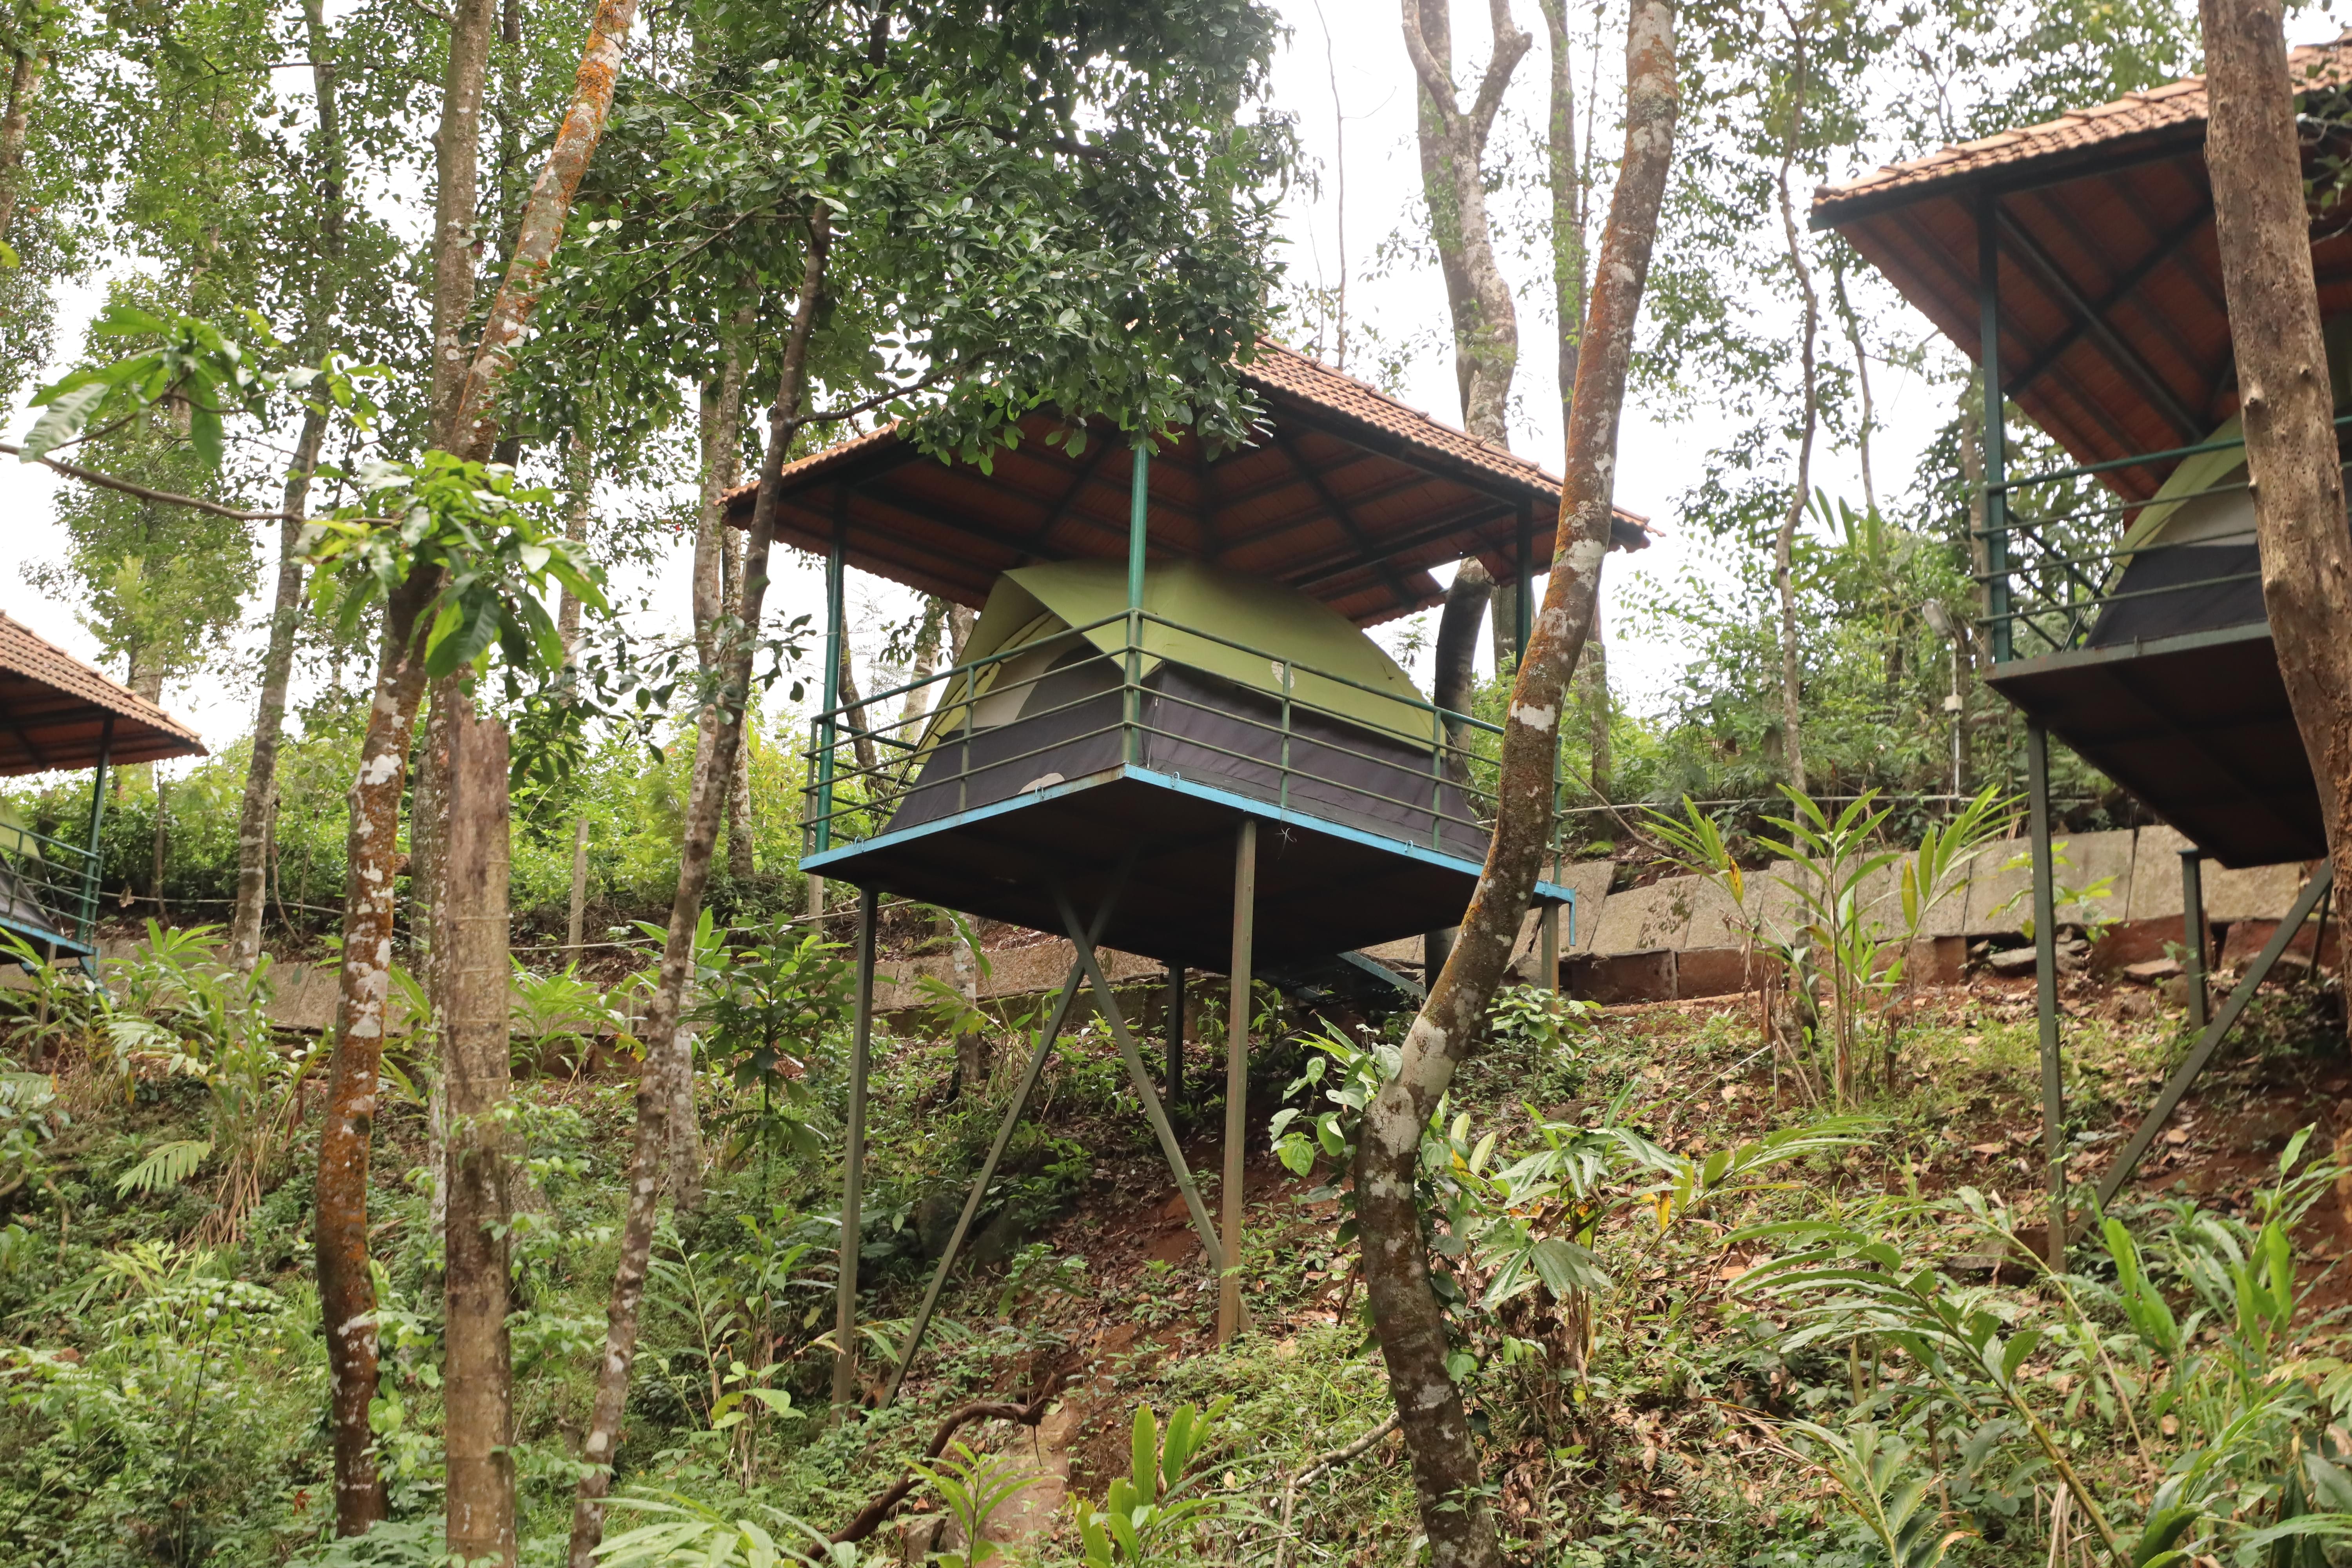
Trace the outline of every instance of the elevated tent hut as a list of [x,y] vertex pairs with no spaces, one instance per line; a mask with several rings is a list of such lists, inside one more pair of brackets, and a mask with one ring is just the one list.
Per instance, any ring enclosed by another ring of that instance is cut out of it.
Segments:
[[205,755],[205,749],[188,726],[0,613],[0,776],[89,769],[93,775],[87,817],[73,825],[40,825],[0,819],[0,931],[11,933],[52,963],[62,954],[90,962],[96,952],[95,924],[101,864],[100,844],[110,765]]
[[[1495,727],[1435,709],[1362,629],[1442,602],[1433,569],[1472,554],[1520,588],[1518,644],[1525,647],[1530,576],[1552,559],[1559,485],[1537,467],[1444,426],[1307,357],[1266,344],[1244,373],[1266,413],[1251,445],[1213,453],[1189,430],[1155,451],[1104,426],[1073,432],[1054,414],[1034,415],[988,468],[926,458],[894,427],[843,443],[786,469],[777,512],[778,538],[827,560],[827,689],[810,736],[803,869],[860,888],[858,1031],[854,1057],[837,1343],[855,1347],[856,1263],[875,908],[884,892],[1070,936],[1077,954],[886,1388],[894,1396],[1051,1047],[1083,989],[1104,1014],[1214,1269],[1238,1240],[1250,979],[1256,965],[1343,962],[1405,985],[1360,950],[1458,923],[1486,853]],[[1167,963],[1179,1020],[1185,968],[1222,968],[1230,977],[1223,1231],[1210,1218],[1095,950],[1103,943]],[[845,571],[850,565],[982,612],[958,666],[848,705],[840,700]],[[1559,915],[1573,896],[1543,881],[1539,972],[1557,981]],[[1239,1283],[1228,1276],[1218,1310],[1221,1335],[1239,1324]],[[1619,517],[1614,542],[1638,549],[1648,538],[1638,519]],[[853,1390],[852,1350],[836,1364],[835,1398]],[[753,489],[730,498],[730,521],[748,521]]]
[[[2201,857],[2241,867],[2325,857],[2318,795],[2287,700],[2263,607],[2205,142],[2206,87],[2194,78],[1939,152],[1815,194],[1812,225],[1841,234],[1978,364],[1984,476],[1974,502],[1987,681],[2026,717],[2047,1148],[2056,1247],[2065,1237],[2047,741],[2054,734],[2192,841],[2182,859],[2192,999],[2203,1033],[2101,1184],[2103,1200],[2117,1191],[2269,968],[2329,888],[2325,864],[2227,1005],[2204,1020]],[[2342,432],[2352,420],[2352,228],[2336,211],[2314,223],[2313,257]],[[2294,79],[2305,92],[2335,92],[2352,74],[2352,43],[2294,50]],[[2014,408],[2045,437],[2032,473],[2011,476]]]

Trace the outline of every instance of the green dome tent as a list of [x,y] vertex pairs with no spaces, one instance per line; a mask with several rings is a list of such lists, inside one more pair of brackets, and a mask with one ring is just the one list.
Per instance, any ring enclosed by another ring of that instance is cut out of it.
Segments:
[[1486,838],[1459,788],[1437,770],[1433,712],[1398,664],[1330,606],[1280,584],[1190,561],[1150,568],[1144,581],[1137,757],[1123,756],[1122,721],[1127,586],[1124,570],[1112,562],[1076,560],[1017,568],[1000,576],[963,651],[971,674],[949,690],[923,734],[887,832],[898,832],[1126,764],[1288,808],[1365,833],[1482,860]]

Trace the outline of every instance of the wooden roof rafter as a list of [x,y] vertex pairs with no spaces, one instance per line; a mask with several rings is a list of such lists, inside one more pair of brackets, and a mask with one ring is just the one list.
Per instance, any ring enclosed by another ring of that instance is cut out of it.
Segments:
[[[1519,512],[1531,512],[1543,534],[1556,531],[1559,482],[1528,459],[1479,442],[1306,356],[1266,343],[1244,374],[1265,410],[1253,444],[1212,455],[1188,432],[1152,458],[1150,500],[1152,557],[1222,561],[1277,580],[1322,585],[1307,589],[1364,626],[1434,605],[1444,595],[1417,552],[1444,539],[1460,554],[1516,559]],[[1045,440],[1057,417],[1042,412],[1023,422],[1023,437],[983,473],[976,465],[925,458],[895,426],[856,437],[787,465],[777,515],[778,540],[801,550],[824,551],[838,531],[848,564],[976,608],[1000,572],[1028,559],[1125,557],[1129,498],[1106,472],[1115,438],[1072,457],[1066,444]],[[1644,521],[1620,510],[1613,542],[1629,550],[1648,543]],[[744,486],[727,498],[730,522],[747,523],[757,486]]]

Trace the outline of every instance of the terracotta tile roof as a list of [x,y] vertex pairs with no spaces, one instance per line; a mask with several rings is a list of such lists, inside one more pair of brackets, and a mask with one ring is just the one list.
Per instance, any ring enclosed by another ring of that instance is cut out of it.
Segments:
[[[1928,156],[1891,164],[1859,179],[1817,187],[1812,203],[1813,220],[1818,226],[1843,221],[1843,210],[1897,193],[1918,194],[1922,188],[1964,179],[1993,170],[2131,139],[2203,124],[2208,113],[2204,78],[2196,76],[2085,109],[2071,110],[2049,121],[1944,148]],[[2339,85],[2352,77],[2352,30],[2331,42],[2291,50],[2290,68],[2298,82],[2305,87]]]
[[[0,771],[26,771],[16,764],[35,760],[58,767],[90,766],[95,763],[95,739],[81,732],[97,718],[110,713],[120,721],[114,730],[113,755],[125,762],[206,754],[195,732],[184,723],[0,612],[0,741],[26,742],[26,758],[10,756],[8,744],[0,744]],[[44,700],[28,700],[27,688],[37,689]]]
[[[1526,488],[1533,496],[1556,501],[1563,481],[1530,459],[1492,446],[1402,402],[1366,383],[1285,345],[1267,341],[1242,374],[1263,393],[1288,395],[1361,427],[1407,443],[1426,458],[1435,458]],[[786,480],[813,478],[895,442],[899,425],[896,421],[793,461],[782,470]],[[1654,531],[1645,516],[1619,508],[1615,512],[1614,541],[1621,549],[1644,548]],[[730,493],[730,504],[749,498],[757,489],[756,479]]]

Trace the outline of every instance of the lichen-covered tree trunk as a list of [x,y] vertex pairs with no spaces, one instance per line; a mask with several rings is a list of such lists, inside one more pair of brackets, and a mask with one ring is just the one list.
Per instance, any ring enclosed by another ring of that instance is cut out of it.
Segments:
[[2206,148],[2256,516],[2263,597],[2284,680],[2315,781],[2336,885],[2352,889],[2352,561],[2330,376],[2316,293],[2296,111],[2278,0],[2201,0],[2210,119]]
[[321,1314],[328,1341],[337,1533],[357,1535],[388,1516],[386,1496],[373,1459],[369,1411],[377,1389],[376,1303],[369,1268],[367,1187],[392,962],[394,879],[402,868],[397,838],[410,744],[425,682],[417,619],[438,584],[421,577],[401,585],[385,605],[375,684],[350,803],[346,851],[348,868],[334,1048],[320,1145],[314,1232]]
[[4,108],[0,106],[0,241],[5,241],[23,180],[24,153],[28,142],[32,111],[40,91],[47,61],[34,47],[12,53],[8,90]]
[[449,1552],[463,1563],[513,1568],[517,1558],[515,1470],[511,1451],[512,1376],[508,1318],[511,1309],[509,1246],[508,1129],[500,1119],[509,1091],[508,736],[501,724],[475,717],[462,694],[451,714],[445,870],[436,918],[443,1002],[437,1024],[448,1121],[445,1184],[449,1197],[445,1245],[445,1329],[446,1537]]
[[[1482,440],[1508,448],[1507,401],[1517,358],[1517,314],[1513,293],[1496,261],[1486,205],[1483,159],[1495,115],[1517,64],[1533,43],[1529,35],[1511,26],[1507,5],[1495,4],[1495,47],[1470,108],[1460,107],[1452,79],[1450,0],[1401,0],[1403,36],[1419,91],[1418,137],[1423,193],[1453,324],[1458,386],[1465,428]],[[1440,707],[1466,710],[1475,642],[1490,602],[1495,605],[1495,647],[1499,668],[1516,622],[1516,583],[1498,586],[1483,563],[1466,558],[1456,570],[1461,596],[1450,594],[1434,647],[1439,671],[1435,698]],[[1449,688],[1449,671],[1461,674],[1458,687]]]
[[1456,940],[1404,1042],[1400,1069],[1365,1109],[1354,1177],[1364,1277],[1393,1396],[1411,1452],[1423,1524],[1435,1568],[1488,1568],[1502,1562],[1476,1447],[1448,1368],[1445,1318],[1431,1282],[1416,1191],[1422,1135],[1464,1056],[1483,1029],[1487,1007],[1506,972],[1548,845],[1552,816],[1552,784],[1563,699],[1591,624],[1610,531],[1616,442],[1635,327],[1671,157],[1676,109],[1674,8],[1664,0],[1633,0],[1629,21],[1625,150],[1600,253],[1568,429],[1559,541],[1541,609],[1506,714],[1496,827],[1482,874]]
[[782,471],[793,438],[803,423],[809,344],[825,281],[830,210],[820,205],[809,216],[804,266],[769,426],[743,562],[737,633],[724,650],[714,743],[698,753],[680,851],[680,866],[657,982],[642,1030],[648,1050],[638,1088],[619,1258],[608,1303],[607,1336],[584,1440],[569,1552],[569,1568],[594,1568],[635,1352],[658,1203],[668,1121],[686,1067],[678,1022],[693,960],[693,941],[716,844],[727,784],[751,705],[756,628],[762,619]]
[[[357,1535],[385,1516],[385,1494],[372,1455],[368,1412],[377,1386],[375,1306],[367,1251],[367,1184],[391,955],[399,805],[424,679],[419,618],[439,592],[440,582],[419,572],[393,590],[387,600],[373,700],[352,792],[340,1002],[326,1121],[321,1134],[316,1232],[322,1312],[329,1341],[338,1532]],[[438,145],[442,188],[436,193],[434,428],[436,444],[464,458],[485,458],[497,434],[494,400],[512,361],[510,348],[526,326],[577,184],[609,111],[620,42],[634,23],[635,0],[603,0],[592,24],[572,105],[524,213],[517,250],[471,364],[465,363],[457,342],[472,299],[473,160],[492,9],[484,0],[461,0],[453,26]]]

